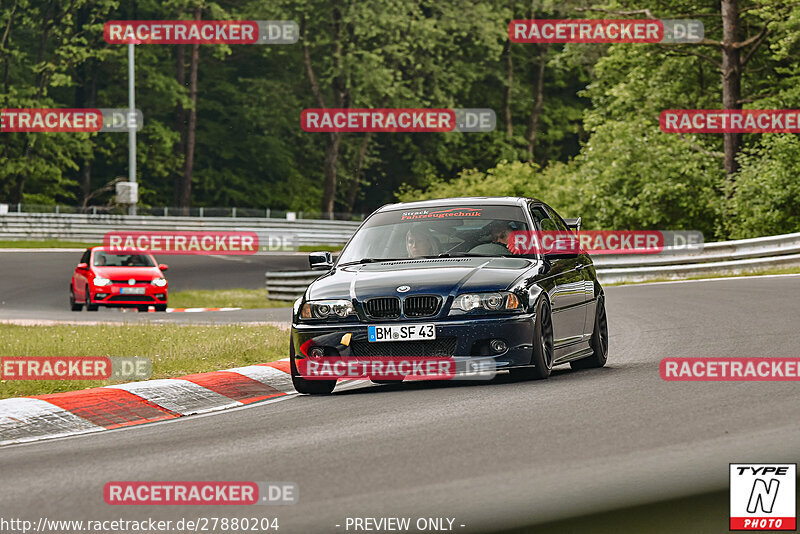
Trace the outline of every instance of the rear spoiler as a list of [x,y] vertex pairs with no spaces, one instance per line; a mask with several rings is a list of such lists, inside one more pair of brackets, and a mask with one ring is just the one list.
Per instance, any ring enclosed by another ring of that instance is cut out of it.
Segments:
[[564,219],[564,221],[570,229],[574,230],[575,231],[579,231],[581,226],[581,217],[577,217],[579,218],[568,218]]

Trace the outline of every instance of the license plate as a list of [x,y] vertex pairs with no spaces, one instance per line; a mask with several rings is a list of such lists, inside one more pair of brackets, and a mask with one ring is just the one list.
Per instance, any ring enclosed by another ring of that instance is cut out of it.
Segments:
[[422,340],[432,340],[436,339],[436,329],[434,324],[413,324],[411,325],[372,325],[368,327],[368,338],[369,342],[399,341]]
[[129,287],[127,288],[120,288],[120,294],[124,294],[143,295],[145,294],[145,289],[147,288],[141,287]]

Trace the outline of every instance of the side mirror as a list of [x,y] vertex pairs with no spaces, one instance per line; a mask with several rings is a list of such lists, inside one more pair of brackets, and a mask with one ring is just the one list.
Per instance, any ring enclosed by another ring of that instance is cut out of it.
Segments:
[[79,270],[88,270],[88,264],[83,262],[78,264],[77,264],[76,268]]
[[581,224],[581,217],[576,217],[578,218],[574,218],[564,219],[564,221],[570,229],[576,231],[576,232],[580,230]]
[[158,264],[158,268],[163,272],[168,270],[168,265],[166,264]]
[[331,270],[333,266],[333,261],[331,252],[313,252],[309,254],[309,263],[312,270]]

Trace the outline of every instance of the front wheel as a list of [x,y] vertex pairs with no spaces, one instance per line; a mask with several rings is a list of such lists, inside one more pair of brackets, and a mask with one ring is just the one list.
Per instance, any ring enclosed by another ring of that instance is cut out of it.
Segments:
[[75,299],[74,290],[71,284],[70,287],[70,294],[69,299],[71,310],[71,311],[75,312],[77,311],[81,311],[83,307],[83,303],[77,303]]
[[607,319],[604,301],[604,296],[601,295],[598,299],[593,332],[590,342],[590,346],[593,350],[592,356],[571,362],[570,364],[573,369],[586,369],[603,367],[607,361],[608,351],[608,334]]
[[513,378],[527,380],[548,379],[552,369],[554,357],[552,317],[550,307],[547,301],[543,298],[538,301],[536,309],[536,324],[534,334],[531,367],[518,368],[508,370]]
[[336,380],[308,380],[300,377],[295,364],[294,351],[293,343],[290,342],[290,366],[292,382],[295,390],[299,393],[314,395],[331,394],[337,382]]
[[99,305],[91,303],[91,296],[88,285],[85,290],[85,295],[86,307],[87,311],[91,312],[95,312],[98,311]]

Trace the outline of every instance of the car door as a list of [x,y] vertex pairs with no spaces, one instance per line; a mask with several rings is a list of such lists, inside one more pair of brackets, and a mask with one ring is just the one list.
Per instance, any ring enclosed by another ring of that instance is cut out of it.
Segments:
[[[591,266],[591,260],[587,253],[582,253],[575,259],[577,270],[581,273],[583,281],[584,305],[586,311],[583,332],[584,338],[590,337],[593,329],[594,305],[594,282],[592,278],[590,270]],[[545,206],[551,215],[556,225],[560,231],[571,232],[565,221],[550,207],[546,205]]]
[[[554,277],[554,285],[550,292],[553,322],[553,335],[555,348],[579,342],[583,339],[586,312],[585,305],[584,275],[579,267],[579,256],[571,257],[553,257],[547,256],[546,261],[550,263],[550,275]],[[531,204],[530,211],[534,223],[539,231],[550,231],[561,230],[545,206],[541,204]]]
[[84,270],[76,268],[73,275],[73,290],[76,298],[82,301],[85,300],[85,290],[87,283],[90,265],[89,265],[91,253],[91,249],[87,249],[80,258],[79,263],[85,263],[88,267]]

